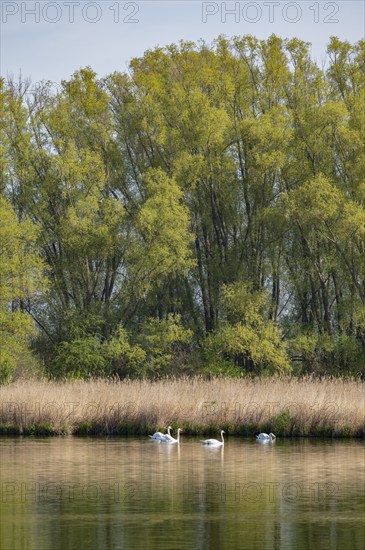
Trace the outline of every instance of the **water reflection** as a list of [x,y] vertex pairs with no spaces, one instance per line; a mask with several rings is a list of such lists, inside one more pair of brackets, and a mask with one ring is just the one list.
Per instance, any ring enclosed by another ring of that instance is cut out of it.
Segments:
[[181,445],[162,445],[147,439],[92,439],[60,438],[40,439],[4,438],[0,440],[1,486],[0,513],[1,521],[0,548],[6,550],[36,550],[131,549],[242,549],[305,549],[309,548],[363,550],[365,543],[364,523],[365,493],[364,443],[356,441],[341,442],[337,441],[278,440],[274,443],[262,444],[247,440],[230,438],[224,447],[205,447],[196,439],[184,437]]

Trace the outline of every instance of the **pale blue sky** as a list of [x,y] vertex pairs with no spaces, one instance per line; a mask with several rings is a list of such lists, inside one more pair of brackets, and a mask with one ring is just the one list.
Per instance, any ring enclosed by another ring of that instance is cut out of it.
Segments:
[[186,39],[196,41],[200,39],[210,42],[220,34],[228,36],[250,34],[266,39],[272,32],[282,37],[297,36],[312,43],[312,54],[319,64],[324,60],[326,45],[331,35],[354,42],[364,37],[365,27],[364,2],[360,0],[321,1],[307,0],[289,1],[267,0],[232,2],[204,2],[196,0],[135,1],[101,0],[94,2],[86,0],[66,0],[12,1],[1,0],[1,74],[6,77],[11,74],[16,76],[21,72],[24,77],[29,75],[34,83],[44,79],[58,83],[62,79],[68,79],[73,72],[81,67],[90,65],[101,77],[115,70],[125,71],[132,56],[141,56],[145,50]]

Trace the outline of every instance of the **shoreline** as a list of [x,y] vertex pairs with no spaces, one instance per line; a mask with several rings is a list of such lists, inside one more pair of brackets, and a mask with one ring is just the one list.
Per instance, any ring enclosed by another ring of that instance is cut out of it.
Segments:
[[280,377],[256,379],[183,379],[154,381],[118,380],[97,380],[64,382],[42,381],[19,381],[0,387],[0,436],[65,436],[146,436],[158,430],[165,431],[169,424],[175,432],[179,426],[185,435],[216,436],[222,428],[230,436],[253,437],[260,432],[274,433],[281,438],[365,438],[365,404],[364,385],[361,381],[329,378],[318,380],[309,377],[305,379]]

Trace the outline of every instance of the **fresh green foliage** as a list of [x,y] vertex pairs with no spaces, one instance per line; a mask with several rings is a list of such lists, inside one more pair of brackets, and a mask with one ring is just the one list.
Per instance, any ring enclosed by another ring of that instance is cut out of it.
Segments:
[[253,291],[250,285],[241,282],[224,286],[222,291],[223,299],[223,308],[226,312],[227,320],[214,334],[208,337],[207,345],[210,355],[214,349],[216,356],[233,361],[235,365],[252,374],[268,374],[290,372],[290,365],[284,344],[281,339],[277,328],[273,322],[264,316],[266,297],[264,291]]
[[[198,372],[236,376],[290,372],[360,373],[364,371],[365,329],[365,111],[364,40],[352,45],[333,37],[328,46],[328,68],[320,68],[310,57],[310,45],[296,38],[286,40],[274,35],[263,41],[249,35],[230,38],[218,37],[212,45],[183,42],[151,50],[131,61],[128,73],[116,72],[101,80],[89,66],[78,71],[53,95],[47,82],[30,97],[26,82],[0,82],[0,146],[2,234],[0,289],[2,332],[2,379],[7,380],[30,342],[53,375],[79,377],[111,375],[139,377]],[[39,279],[44,265],[49,286],[47,290]],[[32,337],[33,317],[39,330]]]
[[146,368],[146,353],[144,349],[137,344],[132,344],[129,340],[127,331],[121,326],[119,326],[115,334],[106,344],[106,357],[111,363],[112,373],[121,377],[129,376],[130,377],[141,377],[145,374]]
[[190,344],[193,334],[191,330],[183,327],[180,314],[169,314],[165,320],[150,318],[143,324],[141,334],[142,346],[146,352],[147,369],[151,375],[157,375],[170,373],[174,373],[173,367],[179,359],[183,361],[182,353],[185,347]]
[[29,312],[29,300],[44,288],[44,283],[42,279],[42,263],[38,257],[36,244],[37,234],[37,228],[27,219],[19,222],[11,205],[4,197],[0,196],[0,257],[1,261],[0,276],[0,383],[9,380],[13,375],[23,356],[28,354],[27,348],[29,339],[34,332],[34,324]]
[[83,337],[74,339],[69,342],[62,342],[57,346],[53,364],[55,372],[59,376],[65,376],[69,378],[83,378],[93,376],[101,376],[110,374],[104,351],[104,347],[97,336],[85,336]]

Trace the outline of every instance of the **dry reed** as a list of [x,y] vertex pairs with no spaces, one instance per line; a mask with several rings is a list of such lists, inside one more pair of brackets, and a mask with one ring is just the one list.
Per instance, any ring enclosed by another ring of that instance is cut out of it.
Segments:
[[214,434],[222,427],[231,435],[252,435],[261,431],[272,431],[279,436],[292,436],[365,437],[365,385],[361,381],[330,378],[322,379],[271,378],[267,379],[215,379],[211,380],[191,379],[164,380],[155,382],[139,381],[98,380],[63,382],[33,381],[20,381],[0,387],[0,434],[44,434],[146,435],[169,425],[182,427],[185,434]]

